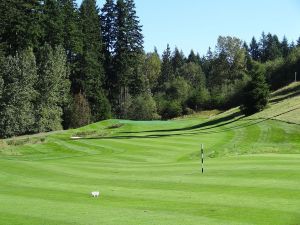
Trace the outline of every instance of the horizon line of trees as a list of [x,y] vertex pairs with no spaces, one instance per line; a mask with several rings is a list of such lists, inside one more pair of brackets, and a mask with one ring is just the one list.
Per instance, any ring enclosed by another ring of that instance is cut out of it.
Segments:
[[[18,135],[79,127],[87,124],[114,117],[118,118],[142,120],[168,119],[198,111],[217,108],[222,109],[243,105],[243,110],[247,115],[245,97],[254,93],[260,93],[259,98],[267,98],[269,88],[275,90],[293,81],[294,71],[299,71],[300,63],[300,37],[296,43],[289,43],[285,36],[281,42],[276,35],[262,33],[258,42],[254,36],[249,44],[235,37],[219,37],[215,49],[209,49],[206,55],[202,56],[192,50],[187,57],[177,47],[172,51],[168,45],[161,57],[155,48],[151,53],[144,53],[142,28],[136,10],[134,0],[107,0],[100,10],[94,0],[83,0],[79,8],[74,0],[7,0],[0,3],[0,137],[8,137]],[[267,101],[261,101],[260,105],[253,110],[261,110]]]

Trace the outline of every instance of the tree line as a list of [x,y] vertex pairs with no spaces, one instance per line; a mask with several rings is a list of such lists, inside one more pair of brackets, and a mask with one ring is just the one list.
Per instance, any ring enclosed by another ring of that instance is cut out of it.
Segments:
[[286,37],[281,42],[276,35],[262,33],[259,42],[254,37],[249,44],[234,37],[219,37],[215,49],[209,49],[206,55],[202,56],[192,50],[187,57],[177,48],[171,50],[168,44],[161,57],[155,48],[151,53],[144,53],[142,27],[137,14],[134,0],[107,0],[100,10],[95,0],[83,0],[79,8],[74,0],[7,0],[0,3],[0,137],[8,137],[18,135],[79,127],[97,121],[114,117],[118,118],[142,120],[168,119],[198,111],[216,108],[223,109],[241,105],[246,114],[260,110],[265,106],[269,89],[276,89],[293,81],[294,72],[299,71],[300,59],[300,39],[295,43],[289,43]]

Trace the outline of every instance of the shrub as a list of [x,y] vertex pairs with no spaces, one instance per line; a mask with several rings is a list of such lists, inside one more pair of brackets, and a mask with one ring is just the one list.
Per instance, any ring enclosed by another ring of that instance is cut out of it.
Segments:
[[195,89],[192,93],[190,97],[187,102],[188,106],[193,109],[197,111],[203,109],[207,109],[209,105],[210,95],[208,90],[204,87],[200,87],[200,88]]
[[244,93],[243,103],[241,106],[241,111],[246,115],[250,115],[263,110],[266,106],[268,102],[269,92],[269,88],[265,80],[265,71],[263,67],[259,64],[256,64],[251,72],[252,79],[246,87],[245,86]]
[[156,103],[150,94],[146,93],[147,94],[142,94],[138,96],[134,99],[133,100],[132,104],[129,110],[129,116],[131,119],[138,120],[150,120],[159,119],[159,115],[157,114],[157,110]]
[[163,119],[169,119],[177,117],[182,115],[183,110],[182,109],[182,105],[177,101],[169,101],[171,102],[166,102],[166,103],[162,109],[161,115]]

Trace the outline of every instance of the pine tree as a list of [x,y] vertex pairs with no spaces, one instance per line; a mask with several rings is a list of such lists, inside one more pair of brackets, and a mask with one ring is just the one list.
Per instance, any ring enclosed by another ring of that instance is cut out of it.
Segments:
[[144,39],[142,32],[142,25],[140,25],[140,22],[138,17],[136,14],[136,7],[134,1],[135,0],[125,0],[126,7],[128,12],[127,25],[127,37],[129,41],[130,51],[138,54],[139,53],[143,53],[143,46],[144,42],[143,37]]
[[259,44],[260,58],[262,62],[268,61],[267,60],[267,55],[266,50],[268,45],[268,41],[266,36],[264,32],[262,32],[261,37]]
[[106,2],[101,10],[101,26],[104,45],[105,60],[104,66],[105,70],[105,86],[108,91],[109,99],[113,99],[115,94],[113,89],[116,89],[117,79],[117,78],[113,69],[113,58],[115,51],[116,40],[117,36],[116,19],[116,5],[115,5],[113,0],[106,0]]
[[174,77],[172,65],[171,58],[171,52],[169,44],[168,44],[166,49],[163,53],[162,58],[162,67],[161,71],[160,84],[171,81]]
[[9,0],[7,1],[0,1],[0,41],[1,45],[0,47],[4,50],[6,55],[15,55],[17,51],[22,51],[29,47],[36,49],[39,45],[39,41],[42,36],[42,30],[40,26],[41,18],[42,13],[41,12],[42,0],[33,0],[29,1],[23,0]]
[[246,52],[246,54],[249,54],[250,53],[250,49],[246,41],[243,42],[243,47]]
[[268,33],[265,37],[263,32],[263,38],[261,41],[263,48],[261,51],[262,51],[262,62],[267,62],[265,61],[273,60],[277,58],[282,56],[281,47],[280,41],[276,35],[272,35],[271,33]]
[[37,92],[38,90],[38,95],[35,108],[36,108],[36,132],[43,132],[57,130],[62,129],[62,121],[63,109],[64,105],[68,102],[68,96],[70,89],[70,83],[68,77],[67,65],[65,52],[62,47],[57,47],[53,49],[50,45],[45,45],[41,50],[38,68],[38,75],[39,73],[38,81],[36,87]]
[[300,45],[300,36],[297,41],[297,45],[295,46],[299,47]]
[[116,75],[117,83],[114,88],[114,99],[116,107],[117,108],[125,104],[121,103],[126,101],[127,96],[132,95],[136,95],[143,91],[145,88],[142,84],[138,87],[135,86],[140,83],[140,81],[144,79],[140,73],[141,63],[144,63],[141,59],[143,56],[143,36],[141,32],[142,27],[139,25],[139,21],[135,9],[135,3],[131,0],[118,0],[116,6],[116,23],[117,33],[115,46],[114,61],[114,72]]
[[59,0],[63,19],[63,45],[66,51],[67,57],[67,61],[72,64],[76,62],[78,55],[82,53],[82,35],[80,25],[79,10],[78,12],[77,6],[75,0]]
[[81,69],[81,90],[85,93],[90,105],[91,109],[92,117],[92,121],[98,121],[104,119],[110,118],[110,105],[103,90],[103,86],[105,74],[103,65],[104,59],[100,20],[99,11],[96,5],[96,0],[84,0],[80,8],[80,13],[81,23],[83,35],[83,50],[82,57],[80,65]]
[[192,63],[190,62],[194,63],[201,64],[201,60],[199,54],[196,55],[192,49],[188,57],[187,62],[188,63]]
[[34,87],[37,80],[37,74],[36,61],[32,49],[27,49],[13,57],[9,56],[2,65],[1,72],[2,70],[3,86],[3,93],[0,102],[0,137],[10,137],[14,135],[19,135],[33,132],[34,124],[34,109],[33,104],[35,100],[36,94]]
[[72,93],[75,94],[80,92],[82,81],[81,83],[80,62],[80,57],[82,53],[83,49],[82,33],[81,28],[79,14],[75,0],[59,0],[59,3],[62,9],[61,9],[63,16],[63,45],[66,52],[68,65],[70,69],[70,76]]
[[289,46],[289,50],[290,52],[293,51],[294,48],[296,47],[294,42],[293,40]]
[[256,40],[255,37],[253,37],[250,44],[250,50],[249,48],[250,54],[253,60],[258,61],[259,61],[261,57],[261,53],[259,47],[259,45]]
[[290,49],[287,38],[286,39],[285,35],[281,43],[281,50],[283,57],[287,57],[290,51]]
[[182,51],[179,51],[177,47],[176,47],[171,58],[171,61],[174,75],[175,74],[177,74],[178,70],[183,66],[186,60],[184,55]]
[[270,49],[270,59],[272,60],[276,59],[280,57],[282,57],[282,55],[281,44],[277,35],[273,35],[271,44]]
[[101,26],[103,38],[103,40],[105,47],[106,54],[110,55],[111,56],[113,54],[116,41],[116,7],[113,0],[106,0],[106,2],[101,10]]
[[62,7],[61,6],[57,0],[45,0],[43,6],[43,23],[42,21],[43,31],[44,35],[43,42],[49,44],[53,47],[60,45],[63,45],[63,33],[64,31]]
[[243,99],[243,103],[241,107],[242,112],[246,115],[250,115],[263,110],[266,106],[268,102],[269,90],[269,88],[266,82],[265,77],[265,70],[262,65],[258,64],[255,64],[252,71],[251,70],[251,75],[252,79],[246,87],[245,87]]

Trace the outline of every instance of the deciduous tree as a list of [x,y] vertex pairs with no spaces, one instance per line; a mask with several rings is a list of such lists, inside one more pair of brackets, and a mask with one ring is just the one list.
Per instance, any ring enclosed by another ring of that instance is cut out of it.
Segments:
[[0,137],[9,137],[15,135],[25,134],[33,131],[35,121],[34,114],[34,102],[36,97],[36,93],[34,86],[37,80],[37,72],[36,61],[32,49],[27,49],[13,57],[11,56],[7,57],[5,61],[2,65],[1,72],[3,80],[3,93],[0,102]]
[[38,81],[36,87],[37,92],[38,90],[38,97],[36,103],[36,132],[43,132],[62,129],[62,121],[63,109],[64,105],[68,102],[68,98],[70,89],[70,83],[68,77],[67,64],[65,52],[62,47],[57,47],[53,49],[51,46],[46,44],[41,50],[38,68]]

